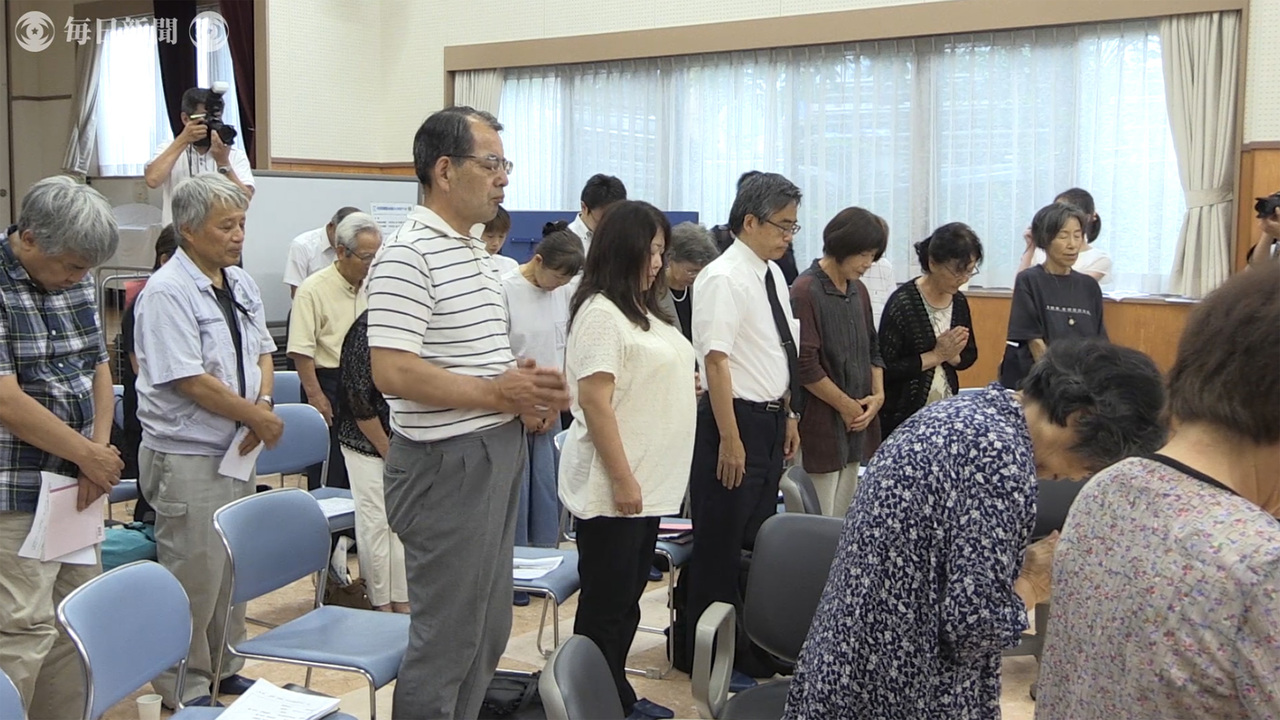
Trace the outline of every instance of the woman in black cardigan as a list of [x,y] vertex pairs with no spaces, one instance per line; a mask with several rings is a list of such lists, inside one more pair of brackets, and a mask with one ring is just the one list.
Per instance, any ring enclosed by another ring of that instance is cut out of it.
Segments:
[[968,302],[959,288],[976,274],[983,257],[981,242],[973,230],[963,223],[950,223],[939,228],[928,238],[915,245],[923,274],[900,286],[889,298],[883,311],[879,333],[881,355],[884,361],[885,404],[880,413],[883,437],[887,438],[894,429],[926,404],[954,395],[959,389],[957,372],[973,365],[978,354]]

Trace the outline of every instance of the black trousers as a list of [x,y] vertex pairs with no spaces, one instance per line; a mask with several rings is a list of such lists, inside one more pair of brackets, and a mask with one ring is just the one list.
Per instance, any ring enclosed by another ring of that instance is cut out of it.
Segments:
[[630,713],[637,697],[625,673],[626,659],[640,620],[639,601],[648,581],[648,570],[652,567],[660,517],[598,517],[577,520],[578,567],[581,585],[573,633],[591,638],[601,650],[610,668],[625,713]]
[[690,474],[691,514],[693,522],[693,549],[688,578],[687,614],[689,631],[686,638],[688,657],[692,658],[696,635],[693,629],[701,615],[712,602],[732,603],[741,618],[743,598],[740,591],[741,553],[754,547],[756,535],[764,521],[776,513],[779,482],[783,470],[786,417],[780,410],[766,411],[756,404],[734,399],[734,407],[738,430],[746,452],[745,475],[740,485],[732,490],[726,488],[717,477],[720,434],[709,401],[699,403],[694,451]]
[[[317,368],[315,372],[322,391],[329,403],[334,415],[335,420],[329,429],[330,441],[329,447],[327,487],[349,488],[350,486],[338,437],[336,417],[339,407],[341,370],[337,368],[331,369]],[[313,490],[320,487],[322,476],[323,466],[319,464],[307,468],[308,489]],[[302,389],[303,402],[307,402],[306,389]]]

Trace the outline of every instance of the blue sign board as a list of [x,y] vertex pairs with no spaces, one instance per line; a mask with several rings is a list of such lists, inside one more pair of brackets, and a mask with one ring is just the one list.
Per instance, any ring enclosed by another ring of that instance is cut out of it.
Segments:
[[[512,226],[501,254],[514,259],[518,262],[524,263],[531,259],[535,248],[542,238],[542,230],[546,223],[560,221],[572,222],[577,215],[577,211],[511,211]],[[665,212],[672,226],[685,222],[698,222],[698,212]]]

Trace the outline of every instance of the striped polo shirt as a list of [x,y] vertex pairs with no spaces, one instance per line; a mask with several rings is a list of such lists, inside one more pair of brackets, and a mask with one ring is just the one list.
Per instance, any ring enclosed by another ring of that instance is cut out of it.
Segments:
[[[432,210],[416,205],[398,231],[382,245],[368,276],[368,341],[370,348],[383,348],[416,353],[427,362],[457,374],[484,378],[495,377],[515,365],[508,338],[508,316],[498,276],[478,232],[472,237],[456,232]],[[513,419],[514,415],[487,410],[434,407],[386,394],[391,413],[391,429],[412,440],[426,442],[442,440],[489,428]]]

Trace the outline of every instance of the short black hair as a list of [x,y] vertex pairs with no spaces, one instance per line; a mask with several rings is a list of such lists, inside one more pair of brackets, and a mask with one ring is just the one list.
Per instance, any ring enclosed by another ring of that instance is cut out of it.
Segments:
[[1174,421],[1203,422],[1258,444],[1280,442],[1280,318],[1280,262],[1272,261],[1233,276],[1203,300],[1190,315],[1180,340],[1176,360],[1168,376],[1168,416]]
[[359,208],[351,206],[344,206],[334,213],[329,223],[335,227],[352,214],[362,211]]
[[173,224],[167,224],[162,229],[155,243],[155,257],[153,271],[158,270],[162,264],[162,258],[167,257],[172,258],[178,247],[178,234]]
[[181,97],[180,106],[180,111],[188,116],[195,114],[199,105],[207,105],[208,98],[210,91],[204,88],[194,87],[186,90]]
[[510,214],[499,204],[495,217],[485,224],[483,233],[501,233],[505,236],[510,230],[512,226],[512,222]]
[[645,331],[650,329],[647,313],[671,324],[675,321],[657,304],[662,275],[646,290],[642,289],[641,278],[651,260],[651,246],[654,236],[660,234],[668,241],[671,236],[670,222],[663,213],[648,203],[637,201],[621,201],[608,208],[593,234],[593,241],[588,249],[581,281],[571,300],[570,325],[581,307],[591,295],[601,294],[613,302],[628,320]]
[[588,179],[581,192],[580,199],[589,211],[597,210],[627,199],[627,192],[624,184],[618,177],[602,174],[596,174]]
[[823,233],[823,254],[841,262],[852,256],[874,251],[874,259],[878,261],[882,257],[887,245],[887,225],[878,216],[861,207],[848,207],[836,214],[825,227]]
[[474,154],[475,140],[472,130],[472,121],[481,121],[497,132],[502,131],[502,125],[492,114],[465,106],[454,106],[435,112],[426,119],[415,133],[413,148],[415,173],[420,183],[427,188],[432,188],[432,173],[440,157],[460,157]]
[[1055,202],[1064,202],[1080,208],[1090,219],[1082,227],[1089,242],[1095,241],[1100,234],[1102,226],[1101,217],[1097,214],[1095,201],[1092,195],[1086,190],[1076,187],[1062,192],[1055,198]]
[[585,259],[583,241],[572,231],[568,229],[568,223],[563,220],[545,224],[542,232],[543,238],[534,249],[534,256],[541,256],[543,267],[572,276],[577,274],[582,268]]
[[762,171],[756,170],[749,170],[740,175],[736,183],[736,189],[741,190],[744,183],[751,178],[762,174]]
[[952,222],[939,227],[930,236],[914,245],[922,271],[929,274],[935,266],[949,265],[960,262],[966,269],[971,261],[979,265],[983,259],[983,249],[979,236],[967,225],[960,222]]
[[1066,225],[1069,219],[1076,218],[1083,232],[1088,228],[1089,216],[1077,206],[1067,203],[1056,202],[1040,209],[1033,218],[1030,228],[1033,242],[1039,249],[1047,251],[1057,235]]
[[803,195],[796,185],[780,174],[757,172],[746,174],[742,180],[731,208],[729,223],[730,230],[736,237],[741,233],[745,219],[749,214],[763,222],[792,203],[799,205]]
[[1166,433],[1161,414],[1165,398],[1163,381],[1159,370],[1151,358],[1137,350],[1112,344],[1100,339],[1063,339],[1051,345],[1019,386],[1025,397],[1040,404],[1055,424],[1070,428],[1069,418],[1076,413],[1074,426],[1076,442],[1072,450],[1092,472],[1096,472],[1127,457],[1154,452],[1163,445]]

